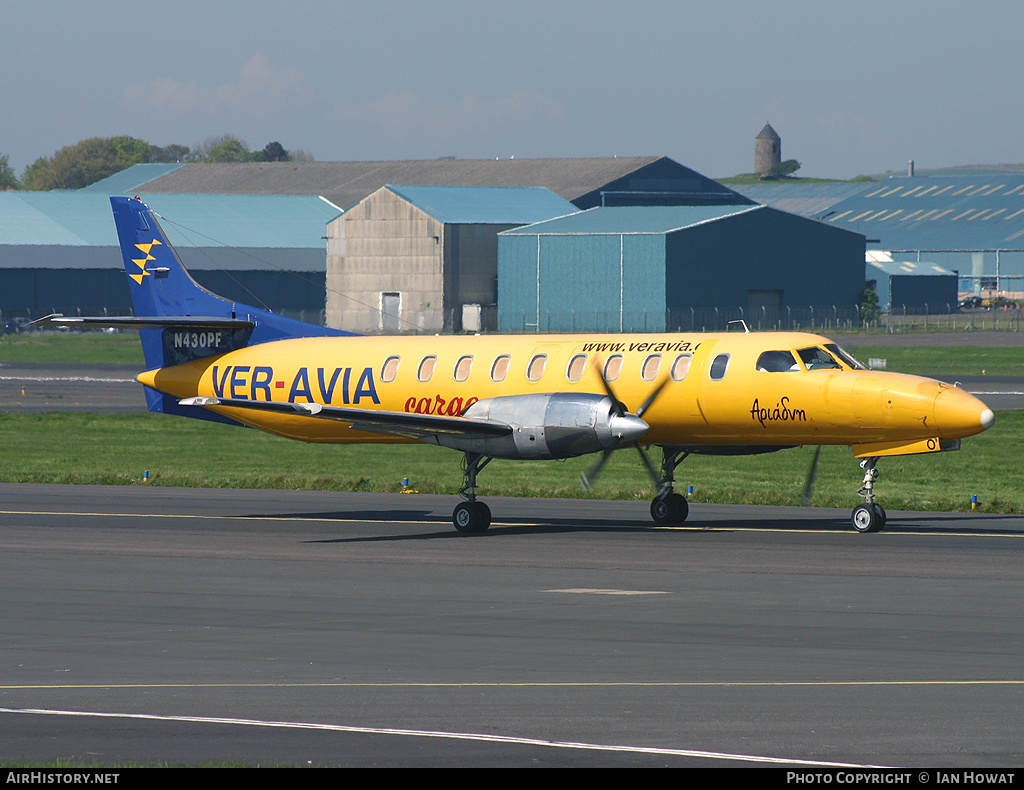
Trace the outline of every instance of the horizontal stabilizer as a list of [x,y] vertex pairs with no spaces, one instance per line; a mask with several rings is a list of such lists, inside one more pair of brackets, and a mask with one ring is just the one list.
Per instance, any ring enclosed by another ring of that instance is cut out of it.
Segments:
[[197,396],[177,401],[182,406],[219,406],[254,410],[333,420],[348,423],[357,430],[420,440],[441,434],[480,439],[510,435],[513,428],[504,422],[388,411],[326,406],[318,404],[264,401]]
[[30,322],[29,326],[87,327],[137,329],[154,329],[181,328],[185,329],[252,328],[256,324],[250,320],[223,317],[201,316],[110,316],[66,317],[62,314],[56,313]]

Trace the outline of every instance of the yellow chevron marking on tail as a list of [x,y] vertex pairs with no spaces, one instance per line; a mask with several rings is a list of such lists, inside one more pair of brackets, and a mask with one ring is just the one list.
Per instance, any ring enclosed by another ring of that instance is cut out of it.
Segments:
[[144,253],[148,256],[152,250],[153,246],[163,244],[158,240],[154,239],[151,243],[147,244],[136,244],[135,246]]
[[147,262],[157,260],[151,253],[152,248],[163,243],[155,239],[150,243],[146,244],[136,244],[135,246],[147,256],[142,259],[132,259],[132,262],[136,264],[142,271],[138,274],[129,274],[129,277],[139,284],[142,284],[144,277],[152,275],[146,269]]

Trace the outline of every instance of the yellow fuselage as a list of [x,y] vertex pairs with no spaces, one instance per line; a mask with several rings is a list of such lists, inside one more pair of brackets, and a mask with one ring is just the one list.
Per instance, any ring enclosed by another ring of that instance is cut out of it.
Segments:
[[[604,393],[601,374],[609,366],[609,385],[631,413],[664,381],[666,385],[642,418],[651,426],[642,442],[663,445],[853,445],[859,455],[937,450],[938,440],[953,440],[979,433],[991,424],[991,413],[980,400],[955,387],[922,377],[855,369],[845,362],[823,370],[804,363],[798,351],[832,343],[822,336],[798,333],[694,333],[686,334],[601,335],[385,336],[290,339],[258,345],[139,375],[141,383],[178,398],[197,396],[318,404],[459,417],[476,400],[529,393],[577,392]],[[400,438],[354,431],[346,423],[215,405],[213,410],[250,427],[302,441],[336,443],[408,441]],[[766,351],[789,351],[799,363],[781,372],[757,368]]]

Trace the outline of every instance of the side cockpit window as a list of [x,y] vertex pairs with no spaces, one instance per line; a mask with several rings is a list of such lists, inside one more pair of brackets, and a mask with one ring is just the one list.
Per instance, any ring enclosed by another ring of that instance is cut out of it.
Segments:
[[763,372],[786,372],[800,370],[799,366],[791,351],[785,350],[773,350],[763,352],[759,357],[756,364],[756,370]]

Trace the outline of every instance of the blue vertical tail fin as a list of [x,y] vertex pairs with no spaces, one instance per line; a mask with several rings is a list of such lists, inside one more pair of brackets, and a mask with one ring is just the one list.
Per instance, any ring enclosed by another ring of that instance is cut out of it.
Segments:
[[351,333],[310,324],[281,316],[266,310],[222,298],[200,286],[186,270],[149,207],[138,198],[112,197],[110,198],[135,314],[134,322],[140,330],[147,367],[151,369],[185,362],[222,353],[242,347],[286,338],[351,335]]

